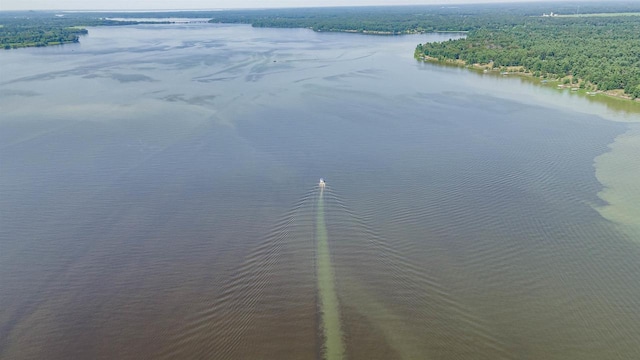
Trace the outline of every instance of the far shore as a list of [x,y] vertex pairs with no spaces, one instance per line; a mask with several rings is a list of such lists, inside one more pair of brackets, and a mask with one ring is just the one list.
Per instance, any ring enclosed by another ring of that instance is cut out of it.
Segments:
[[352,33],[374,35],[414,35],[436,33],[466,33],[469,31],[430,31],[418,29],[419,30],[407,30],[394,32],[392,31],[378,31],[372,30],[350,29],[335,29],[325,30],[315,29],[312,27],[307,28],[317,32],[335,32]]

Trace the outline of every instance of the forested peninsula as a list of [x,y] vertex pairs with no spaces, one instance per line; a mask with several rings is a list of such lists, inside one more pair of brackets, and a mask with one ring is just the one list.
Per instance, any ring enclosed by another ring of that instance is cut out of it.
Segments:
[[139,24],[141,19],[171,18],[201,18],[213,23],[232,23],[249,24],[255,27],[308,28],[317,31],[351,32],[381,35],[411,34],[443,31],[466,32],[466,38],[438,43],[417,44],[414,56],[420,60],[450,63],[558,80],[564,86],[592,91],[605,91],[635,99],[640,97],[640,1],[610,1],[596,3],[563,2],[434,6],[354,7],[205,11],[111,13],[107,12],[78,13],[74,12],[55,13],[49,12],[0,12],[0,46],[7,49],[29,46],[45,46],[79,41],[80,36],[87,33],[85,27]]
[[140,24],[140,21],[126,20],[122,21],[110,20],[101,14],[83,13],[57,13],[42,11],[0,12],[0,47],[6,50],[27,47],[39,47],[79,42],[80,36],[88,34],[86,27],[93,26],[115,26]]
[[555,16],[523,18],[520,22],[505,27],[483,26],[469,31],[466,38],[439,43],[418,44],[415,51],[416,58],[428,61],[446,62],[527,75],[558,80],[561,86],[590,90],[590,92],[601,91],[616,95],[621,95],[619,90],[623,90],[625,97],[636,99],[640,97],[640,42],[638,38],[640,31],[640,16],[619,16],[603,15],[601,16],[569,17]]

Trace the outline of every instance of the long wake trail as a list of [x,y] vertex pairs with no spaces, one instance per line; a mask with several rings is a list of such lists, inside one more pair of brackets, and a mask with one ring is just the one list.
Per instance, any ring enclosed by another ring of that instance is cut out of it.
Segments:
[[340,318],[339,304],[334,279],[334,275],[328,243],[328,235],[325,221],[324,204],[324,192],[321,188],[317,206],[316,221],[317,265],[318,293],[324,344],[323,353],[326,360],[345,359],[345,347],[343,341],[343,335]]

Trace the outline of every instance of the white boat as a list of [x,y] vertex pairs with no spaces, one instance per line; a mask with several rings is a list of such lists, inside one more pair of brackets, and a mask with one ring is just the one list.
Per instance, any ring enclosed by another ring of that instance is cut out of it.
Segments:
[[324,189],[326,185],[325,181],[324,181],[322,177],[319,181],[319,185],[318,183],[320,189]]

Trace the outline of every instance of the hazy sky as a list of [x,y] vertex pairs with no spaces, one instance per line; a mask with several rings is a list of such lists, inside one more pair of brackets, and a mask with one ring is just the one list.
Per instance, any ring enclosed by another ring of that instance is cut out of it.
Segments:
[[61,10],[100,10],[104,9],[113,10],[154,9],[207,9],[230,8],[251,8],[286,7],[333,6],[385,5],[439,4],[481,3],[496,2],[524,2],[532,0],[399,0],[395,1],[391,0],[0,0],[0,10],[40,10],[44,9]]

